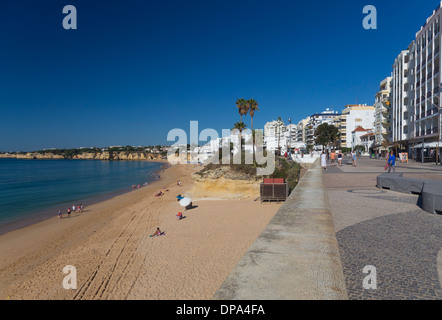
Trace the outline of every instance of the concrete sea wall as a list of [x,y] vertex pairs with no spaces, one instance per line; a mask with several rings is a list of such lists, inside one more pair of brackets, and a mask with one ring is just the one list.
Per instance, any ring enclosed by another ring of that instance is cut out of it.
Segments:
[[317,160],[305,174],[289,197],[239,262],[215,294],[213,299],[220,300],[344,300],[348,299],[335,231],[319,161]]

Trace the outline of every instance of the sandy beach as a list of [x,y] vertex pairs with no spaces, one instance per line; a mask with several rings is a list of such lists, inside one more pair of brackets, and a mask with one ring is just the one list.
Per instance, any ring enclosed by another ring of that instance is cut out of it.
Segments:
[[[262,204],[254,199],[232,200],[214,200],[194,199],[192,209],[184,211],[176,199],[177,195],[191,192],[193,181],[191,174],[201,168],[193,165],[175,165],[161,173],[161,180],[142,188],[87,207],[83,213],[75,213],[62,219],[56,217],[0,236],[0,299],[67,299],[134,299],[195,300],[210,299],[239,260],[277,211],[282,204]],[[63,273],[64,266],[75,266],[77,273],[77,289],[64,289],[62,283],[67,274]],[[158,227],[166,233],[163,237],[149,237]],[[177,221],[176,215],[180,210],[186,218]],[[165,194],[159,197],[154,196],[161,189]],[[183,186],[176,185],[179,179]]]

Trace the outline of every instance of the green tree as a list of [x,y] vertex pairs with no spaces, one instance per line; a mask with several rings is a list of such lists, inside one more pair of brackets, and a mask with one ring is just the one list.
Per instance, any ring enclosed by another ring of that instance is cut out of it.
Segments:
[[282,129],[284,126],[284,124],[281,118],[282,117],[278,117],[276,126],[275,127],[275,135],[277,132],[278,136],[278,155],[281,155],[280,148],[280,138]]
[[247,114],[248,112],[248,108],[247,101],[244,99],[237,99],[236,104],[238,111],[240,115],[240,122],[242,122],[242,116]]
[[258,101],[257,103],[257,101],[253,99],[250,99],[246,101],[247,108],[250,116],[251,118],[251,122],[252,140],[252,158],[254,163],[255,163],[254,156],[254,141],[255,143],[253,124],[253,119],[255,111],[259,111]]
[[323,147],[327,147],[331,144],[335,144],[338,141],[339,137],[339,129],[335,126],[334,125],[330,125],[327,123],[323,123],[316,128],[315,133],[316,138],[315,139],[315,144],[325,146]]
[[240,133],[240,135],[245,128],[246,130],[247,125],[243,122],[237,122],[233,125],[235,126],[231,129],[238,129]]
[[239,130],[239,143],[240,141],[239,152],[243,151],[242,150],[242,131],[248,126],[243,122],[237,122],[233,125],[235,126],[231,129],[235,129]]

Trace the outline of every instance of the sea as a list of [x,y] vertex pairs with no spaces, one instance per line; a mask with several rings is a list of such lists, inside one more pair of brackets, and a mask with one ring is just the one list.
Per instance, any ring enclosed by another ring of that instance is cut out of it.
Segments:
[[134,190],[131,186],[142,187],[160,179],[161,171],[165,164],[157,162],[139,161],[73,160],[39,160],[17,159],[0,159],[0,234],[38,222],[57,215],[58,210],[62,210],[63,214],[67,212],[67,208],[73,205],[83,204],[86,210],[88,205]]

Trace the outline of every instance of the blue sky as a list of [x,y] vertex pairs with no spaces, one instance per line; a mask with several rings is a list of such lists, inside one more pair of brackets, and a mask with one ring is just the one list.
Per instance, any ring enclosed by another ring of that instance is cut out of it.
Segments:
[[[122,1],[50,0],[41,1],[2,0],[0,6],[0,151],[28,151],[46,148],[69,148],[85,146],[134,145],[166,144],[168,130],[179,128],[189,131],[190,120],[199,121],[199,129],[230,129],[239,118],[235,104],[238,98],[253,98],[259,102],[260,110],[254,117],[254,128],[262,128],[266,122],[281,117],[286,123],[289,117],[294,123],[329,106],[340,112],[345,104],[358,103],[373,104],[380,81],[390,74],[395,57],[407,47],[440,1],[358,0],[310,1],[276,0],[270,1],[248,0],[128,0]],[[362,26],[364,5],[374,5],[377,9],[378,30],[365,30]],[[64,30],[62,8],[68,4],[76,6],[78,30]],[[250,126],[250,117],[244,121]]]

